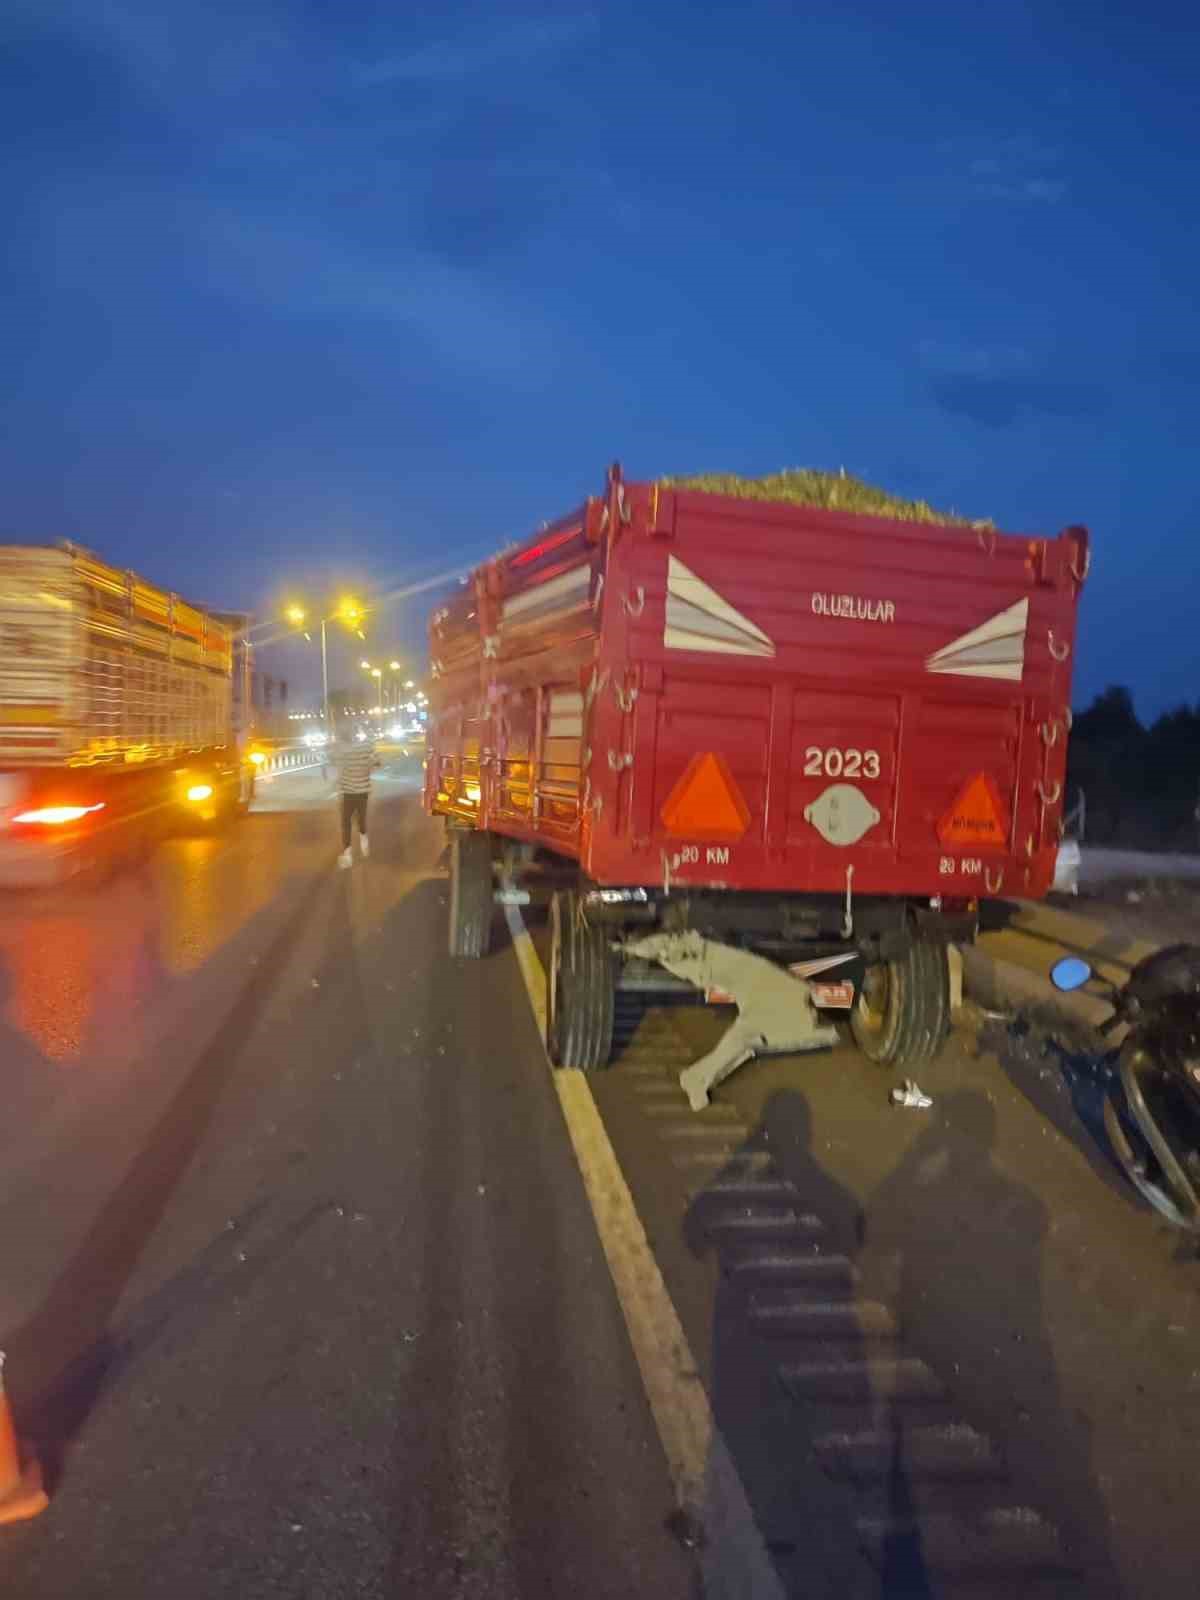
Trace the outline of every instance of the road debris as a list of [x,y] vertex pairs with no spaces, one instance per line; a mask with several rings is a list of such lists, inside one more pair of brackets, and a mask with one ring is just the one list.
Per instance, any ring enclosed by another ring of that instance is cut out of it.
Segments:
[[927,1109],[933,1105],[932,1098],[925,1094],[913,1080],[905,1080],[902,1086],[891,1091],[890,1100],[893,1105],[916,1109]]
[[664,1527],[685,1550],[703,1549],[708,1544],[705,1529],[701,1520],[690,1509],[680,1507],[673,1512],[664,1520]]

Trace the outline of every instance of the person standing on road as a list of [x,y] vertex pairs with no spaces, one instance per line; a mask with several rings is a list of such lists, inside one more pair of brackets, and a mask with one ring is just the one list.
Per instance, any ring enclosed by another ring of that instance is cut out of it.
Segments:
[[349,726],[344,726],[338,733],[332,755],[341,802],[342,852],[338,859],[338,869],[349,869],[353,862],[353,825],[357,818],[360,851],[364,859],[370,854],[367,826],[367,808],[372,770],[380,764],[372,741],[357,738]]

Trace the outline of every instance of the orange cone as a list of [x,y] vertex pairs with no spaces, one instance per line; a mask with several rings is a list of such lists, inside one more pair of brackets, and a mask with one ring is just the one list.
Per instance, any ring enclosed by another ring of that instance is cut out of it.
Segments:
[[0,1351],[0,1524],[30,1519],[45,1510],[49,1502],[43,1487],[41,1467],[37,1460],[32,1458],[22,1467],[10,1406],[3,1385],[3,1353]]

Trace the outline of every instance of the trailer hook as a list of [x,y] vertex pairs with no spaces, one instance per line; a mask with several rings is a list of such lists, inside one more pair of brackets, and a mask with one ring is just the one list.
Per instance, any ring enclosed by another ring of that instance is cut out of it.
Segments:
[[617,506],[620,519],[623,525],[627,526],[631,523],[632,517],[626,498],[623,484],[619,484],[617,491]]
[[994,555],[997,543],[995,529],[976,527],[977,540],[980,546],[989,557]]
[[622,601],[622,606],[627,615],[633,618],[640,617],[645,609],[645,587],[638,585],[634,591],[637,600],[631,600],[629,596],[625,596]]
[[1082,572],[1074,561],[1070,562],[1068,570],[1071,576],[1081,585],[1085,582],[1090,572],[1092,553],[1090,546],[1084,553]]
[[985,881],[985,885],[990,893],[995,894],[999,892],[1004,880],[1004,867],[998,869],[996,882],[993,884],[991,880],[991,869],[985,866],[984,873]]
[[1041,726],[1041,736],[1048,748],[1052,748],[1057,744],[1059,733],[1059,724],[1057,719],[1051,718],[1043,722]]
[[632,686],[627,690],[622,690],[619,685],[614,683],[613,687],[614,697],[619,710],[625,715],[631,711],[639,696],[639,691],[636,686]]
[[1064,662],[1070,654],[1070,644],[1063,644],[1061,648],[1057,646],[1052,628],[1047,634],[1048,649],[1053,659],[1058,662]]
[[619,752],[614,749],[610,749],[607,754],[608,764],[611,770],[618,773],[633,765],[633,755],[628,752]]
[[598,610],[605,583],[605,575],[602,571],[598,576],[595,592],[592,599],[591,605],[593,610]]
[[1035,786],[1035,792],[1045,806],[1053,805],[1058,801],[1062,793],[1061,783],[1055,782],[1050,793],[1047,793],[1043,782],[1039,779]]
[[483,659],[494,659],[499,656],[500,638],[499,633],[486,635],[483,640]]
[[854,870],[853,864],[847,866],[846,875],[845,912],[842,930],[842,937],[849,940],[853,935],[854,925],[853,918],[852,885]]

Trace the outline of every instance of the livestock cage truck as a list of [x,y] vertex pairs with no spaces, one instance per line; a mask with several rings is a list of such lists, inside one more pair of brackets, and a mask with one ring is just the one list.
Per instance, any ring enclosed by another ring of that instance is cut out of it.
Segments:
[[611,1056],[615,991],[680,984],[741,1008],[723,1053],[685,1085],[695,1106],[731,1067],[759,1050],[810,1048],[832,1040],[831,1020],[840,1012],[865,1055],[888,1068],[910,1067],[936,1053],[949,1030],[949,945],[974,939],[981,897],[1042,897],[1051,886],[1060,838],[1077,605],[1090,557],[1086,529],[1072,526],[1054,538],[1012,536],[978,524],[913,522],[622,480],[613,467],[605,493],[483,565],[430,621],[431,711],[424,802],[450,829],[450,953],[475,958],[487,952],[494,904],[549,896],[548,1045],[555,1063],[596,1070]]
[[216,825],[247,810],[253,791],[253,765],[240,748],[235,706],[249,707],[245,684],[235,697],[235,675],[248,673],[248,657],[230,618],[220,620],[127,571],[116,570],[77,545],[0,547],[0,886],[50,886],[76,877],[95,882],[123,860],[135,858],[162,834],[183,820]]

